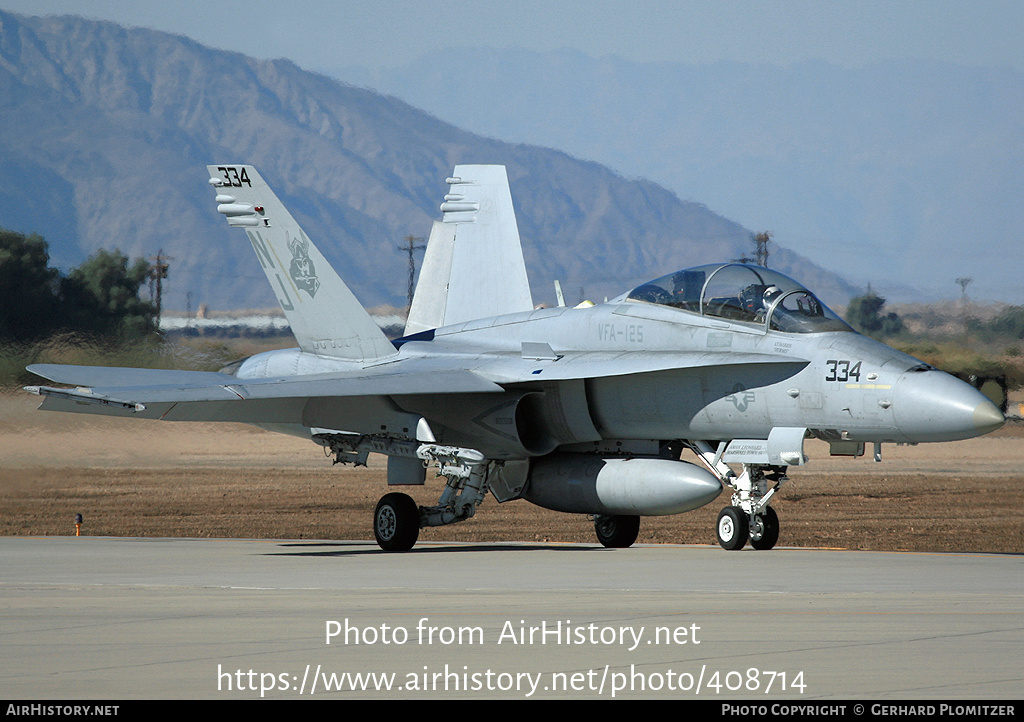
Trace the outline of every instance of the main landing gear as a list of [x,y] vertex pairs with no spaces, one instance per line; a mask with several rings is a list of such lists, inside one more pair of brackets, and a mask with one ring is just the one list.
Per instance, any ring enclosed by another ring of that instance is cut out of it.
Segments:
[[408,551],[417,541],[420,528],[420,514],[418,506],[409,495],[402,493],[389,493],[380,499],[375,509],[373,521],[375,540],[384,551]]
[[335,456],[335,463],[352,463],[364,466],[369,452],[420,460],[425,466],[433,464],[438,468],[438,475],[448,479],[437,505],[421,508],[408,494],[393,492],[387,494],[380,499],[375,509],[373,519],[374,536],[379,546],[386,551],[409,551],[418,540],[419,530],[424,527],[450,524],[470,518],[487,493],[487,460],[480,452],[473,449],[374,436],[338,433],[315,434],[312,438]]
[[373,518],[374,536],[383,551],[408,551],[415,545],[421,527],[446,525],[470,518],[487,493],[486,473],[487,463],[482,454],[476,450],[430,444],[424,444],[415,449],[415,455],[427,464],[433,462],[438,466],[439,474],[448,480],[437,505],[430,507],[419,507],[411,497],[403,493],[390,493],[381,498],[376,507]]
[[640,525],[640,517],[632,515],[596,515],[594,521],[596,536],[603,546],[610,548],[627,548],[635,542],[638,536]]

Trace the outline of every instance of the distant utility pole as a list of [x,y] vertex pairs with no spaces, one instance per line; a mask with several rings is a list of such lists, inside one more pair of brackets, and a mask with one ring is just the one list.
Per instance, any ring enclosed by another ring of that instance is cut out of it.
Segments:
[[414,252],[420,250],[424,250],[427,246],[415,244],[418,241],[423,241],[423,237],[416,237],[409,235],[405,237],[406,245],[397,247],[400,251],[406,251],[408,255],[409,272],[407,298],[408,296],[408,304],[407,308],[411,309],[414,292],[415,264]]
[[967,301],[967,297],[966,290],[967,286],[973,281],[973,277],[960,277],[955,279],[956,283],[961,286],[962,293],[961,298],[962,304],[966,305]]
[[963,326],[965,343],[968,339],[969,334],[968,307],[968,299],[966,291],[967,286],[973,281],[973,277],[964,277],[955,278],[956,283],[961,286],[961,318]]
[[767,260],[769,255],[768,247],[768,243],[771,237],[771,232],[765,231],[754,236],[754,241],[756,245],[756,251],[755,253],[757,265],[764,267],[768,266]]
[[169,262],[175,258],[163,255],[162,248],[155,257],[151,257],[152,262],[150,265],[148,272],[150,292],[150,302],[155,303],[157,319],[160,318],[162,306],[162,280],[168,278]]
[[753,264],[763,267],[767,267],[767,261],[769,254],[768,247],[768,243],[771,237],[771,232],[765,231],[755,235],[751,235],[750,239],[755,245],[755,256],[751,257],[745,254],[739,258],[733,259],[732,263]]

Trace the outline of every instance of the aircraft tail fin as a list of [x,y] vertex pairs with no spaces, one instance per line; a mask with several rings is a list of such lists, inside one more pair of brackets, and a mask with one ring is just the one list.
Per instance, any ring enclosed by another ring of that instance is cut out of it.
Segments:
[[229,225],[244,229],[302,350],[322,355],[354,360],[372,360],[396,354],[394,347],[255,169],[248,165],[210,165],[210,183],[216,190],[217,211],[227,217]]
[[405,331],[407,335],[465,321],[534,309],[505,166],[496,165],[460,165],[455,167],[453,177],[447,179],[450,189],[441,207],[444,219],[433,224]]

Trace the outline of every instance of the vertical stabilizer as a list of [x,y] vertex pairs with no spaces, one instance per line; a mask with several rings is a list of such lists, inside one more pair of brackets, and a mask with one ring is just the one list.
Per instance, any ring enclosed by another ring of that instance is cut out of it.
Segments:
[[396,354],[394,347],[254,168],[247,165],[210,165],[210,183],[217,191],[217,210],[227,218],[229,225],[244,229],[302,350],[322,355],[354,360],[372,360]]
[[453,177],[447,179],[449,191],[440,207],[444,217],[433,225],[405,331],[406,335],[460,322],[534,309],[505,167],[496,165],[460,165],[455,167]]

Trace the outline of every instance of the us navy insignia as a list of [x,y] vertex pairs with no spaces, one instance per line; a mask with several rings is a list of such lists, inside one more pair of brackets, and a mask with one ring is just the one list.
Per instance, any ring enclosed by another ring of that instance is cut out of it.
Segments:
[[301,237],[289,238],[288,247],[293,256],[290,266],[289,273],[297,288],[305,290],[312,298],[320,286],[313,263],[308,254],[309,248],[309,241],[302,233]]
[[739,383],[733,386],[732,393],[725,398],[731,402],[739,412],[745,412],[747,409],[756,399],[755,393],[751,391],[746,390],[746,387]]

